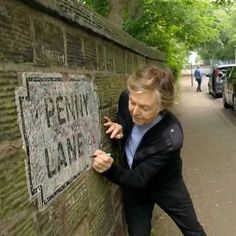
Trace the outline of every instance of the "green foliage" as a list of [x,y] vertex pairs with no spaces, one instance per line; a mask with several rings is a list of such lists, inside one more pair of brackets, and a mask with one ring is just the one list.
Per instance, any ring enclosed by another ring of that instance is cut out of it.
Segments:
[[101,15],[105,17],[107,16],[109,12],[111,7],[109,1],[109,0],[82,0],[84,1],[80,1],[84,3],[90,7],[94,10]]
[[214,4],[222,6],[223,5],[228,5],[233,4],[234,0],[215,0],[211,2],[213,2],[213,4]]
[[236,31],[235,27],[236,21],[236,6],[233,4],[231,4],[226,6],[224,5],[219,6],[212,11],[212,15],[213,14],[215,18],[215,22],[214,27],[218,32],[218,37],[216,37],[207,42],[199,47],[199,51],[202,56],[205,60],[210,59],[214,61],[218,60],[227,61],[234,60],[234,45],[236,45]]

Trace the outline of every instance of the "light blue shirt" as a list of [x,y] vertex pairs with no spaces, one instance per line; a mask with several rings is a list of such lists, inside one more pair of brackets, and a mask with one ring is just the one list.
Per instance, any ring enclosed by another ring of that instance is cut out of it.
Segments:
[[145,133],[162,119],[162,116],[159,114],[156,119],[152,122],[151,123],[140,126],[141,125],[134,124],[132,132],[128,140],[127,141],[125,148],[126,155],[127,157],[127,161],[130,168],[131,169],[135,152],[143,137]]

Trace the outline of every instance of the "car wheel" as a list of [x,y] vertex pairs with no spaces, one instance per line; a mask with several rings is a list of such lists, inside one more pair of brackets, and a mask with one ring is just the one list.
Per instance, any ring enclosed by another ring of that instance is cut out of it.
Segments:
[[224,108],[226,108],[226,109],[230,107],[227,103],[225,99],[225,95],[223,91],[222,98]]

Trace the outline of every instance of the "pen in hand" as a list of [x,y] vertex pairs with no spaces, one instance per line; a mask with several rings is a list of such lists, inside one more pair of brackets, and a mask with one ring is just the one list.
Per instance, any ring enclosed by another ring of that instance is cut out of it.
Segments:
[[[92,158],[96,158],[98,156],[96,155],[91,155],[88,157]],[[111,156],[111,153],[106,153],[106,155]]]

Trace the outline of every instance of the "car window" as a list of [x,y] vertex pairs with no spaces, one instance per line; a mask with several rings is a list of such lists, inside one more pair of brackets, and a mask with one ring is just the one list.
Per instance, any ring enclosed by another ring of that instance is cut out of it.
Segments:
[[236,68],[236,66],[234,65],[224,65],[226,66],[221,66],[214,68],[212,68],[208,76],[210,80],[211,78],[213,79],[218,77],[223,80],[227,79],[229,76],[232,70],[232,68]]
[[230,71],[231,71],[232,67],[229,67],[225,68],[219,68],[220,71],[225,75],[229,75]]

